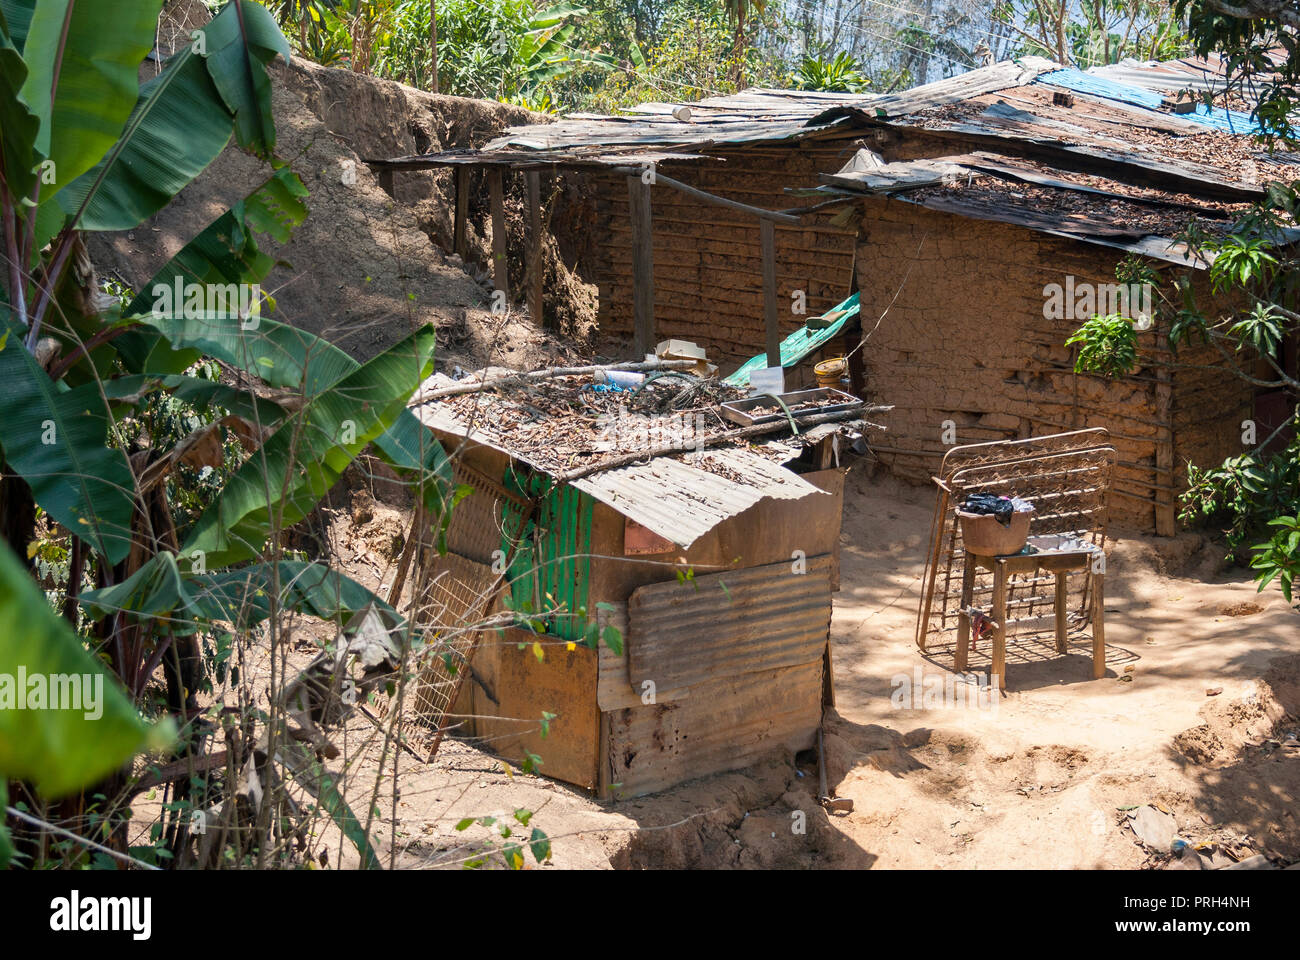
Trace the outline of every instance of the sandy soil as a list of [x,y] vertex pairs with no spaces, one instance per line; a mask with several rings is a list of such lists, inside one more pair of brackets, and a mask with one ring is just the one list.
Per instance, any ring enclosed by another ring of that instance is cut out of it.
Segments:
[[[831,816],[817,806],[815,755],[777,756],[757,767],[689,783],[660,796],[601,804],[562,784],[504,769],[500,761],[469,743],[446,742],[430,766],[404,751],[400,756],[396,824],[390,775],[381,780],[375,838],[387,859],[395,837],[397,865],[415,869],[458,865],[498,839],[478,823],[463,832],[453,829],[462,818],[504,814],[525,807],[553,842],[549,868],[649,867],[1118,868],[1170,865],[1135,842],[1124,809],[1153,802],[1174,815],[1180,837],[1205,844],[1206,862],[1218,866],[1260,852],[1281,863],[1300,860],[1300,832],[1294,812],[1300,791],[1300,628],[1300,617],[1274,593],[1259,595],[1243,570],[1219,571],[1219,554],[1198,534],[1163,540],[1121,536],[1108,563],[1107,678],[1093,681],[1087,637],[1077,637],[1067,657],[1043,659],[1032,649],[1012,645],[1008,669],[1009,692],[988,705],[897,708],[891,701],[895,679],[949,675],[950,650],[919,653],[912,636],[932,502],[929,491],[869,477],[869,465],[859,462],[849,480],[842,544],[842,591],[836,596],[832,635],[838,713],[825,728],[828,774],[835,793],[856,803],[852,814]],[[369,739],[354,765],[350,794],[363,810],[380,749],[372,724],[356,720],[350,736]],[[401,514],[379,505],[361,530],[342,512],[335,531],[352,543],[385,543]],[[387,549],[379,548],[353,575],[381,584]],[[988,665],[982,645],[971,669]]]

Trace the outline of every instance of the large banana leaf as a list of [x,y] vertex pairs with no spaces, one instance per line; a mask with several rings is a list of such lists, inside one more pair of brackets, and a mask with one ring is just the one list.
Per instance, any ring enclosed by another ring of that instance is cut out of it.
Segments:
[[198,518],[181,553],[187,557],[195,550],[203,551],[208,566],[216,568],[251,559],[260,554],[274,527],[286,528],[303,518],[335,483],[350,462],[404,413],[407,400],[422,380],[431,373],[435,331],[430,324],[352,372],[325,391],[308,399],[302,410],[286,420],[228,482],[217,500]]
[[[154,276],[124,312],[158,331],[162,337],[131,334],[116,341],[128,368],[140,372],[164,369],[159,357],[170,349],[178,352],[178,361],[165,369],[182,368],[201,352],[257,376],[274,387],[299,391],[309,399],[329,389],[358,368],[358,363],[336,346],[301,329],[262,318],[256,326],[247,330],[235,317],[212,314],[155,313],[162,289],[174,286],[177,278],[193,282],[261,282],[275,262],[257,246],[257,234],[266,234],[282,244],[308,212],[301,199],[307,192],[295,175],[281,169],[249,197],[215,220]],[[449,462],[433,435],[410,412],[403,412],[392,426],[374,441],[380,456],[396,468],[422,476],[431,470],[442,482],[425,487],[426,498],[435,506],[450,477]]]
[[138,66],[154,44],[157,17],[162,6],[161,0],[116,0],[110,12],[92,0],[26,0],[33,12],[22,52],[29,71],[21,93],[41,122],[35,146],[38,153],[52,161],[56,179],[47,192],[51,195],[93,167],[119,139],[138,93]]
[[34,7],[33,0],[0,0],[0,18],[4,21],[13,44],[21,51],[25,44],[31,21]]
[[273,154],[276,138],[271,99],[271,83],[266,71],[258,65],[271,62],[278,53],[288,60],[290,49],[273,16],[266,8],[250,0],[239,0],[238,5],[232,3],[205,28],[208,70],[227,108],[234,117],[236,139],[243,148],[265,158]]
[[[261,378],[273,387],[299,391],[308,399],[334,387],[341,379],[358,369],[359,364],[342,350],[309,332],[264,318],[249,330],[231,315],[158,312],[161,290],[173,287],[178,277],[187,282],[261,282],[275,262],[258,247],[257,234],[264,234],[283,244],[308,212],[302,201],[307,192],[293,172],[283,168],[236,206],[211,223],[154,276],[125,311],[162,335],[129,334],[117,341],[128,369],[139,372],[184,368],[201,352]],[[421,479],[434,474],[439,482],[423,486],[426,500],[436,511],[450,479],[450,462],[430,431],[408,411],[403,411],[391,427],[374,441],[379,455],[399,471],[411,472]],[[179,358],[169,366],[159,361],[171,349]]]
[[[197,44],[187,45],[171,57],[162,73],[144,84],[119,140],[102,148],[97,163],[57,196],[62,215],[81,213],[78,228],[102,231],[130,229],[156,213],[212,162],[228,142],[233,127],[242,146],[264,157],[274,149],[274,129],[266,65],[278,54],[288,55],[288,45],[265,9],[250,0],[241,0],[240,5],[228,4],[203,29],[203,54]],[[58,229],[58,222],[42,216],[42,241]]]
[[[146,747],[164,749],[175,737],[171,722],[150,728],[140,717],[128,699],[98,661],[87,652],[66,621],[53,612],[38,587],[9,548],[0,543],[0,779],[30,780],[47,796],[58,796],[94,783]],[[52,689],[71,694],[61,680],[77,676],[82,698],[76,709],[35,709],[32,678],[46,685],[46,707],[53,705]],[[58,677],[61,683],[51,686],[50,679]]]
[[35,501],[55,519],[115,564],[126,557],[130,545],[134,479],[122,450],[107,446],[108,420],[106,407],[96,383],[61,391],[20,342],[21,330],[8,324],[0,333],[0,442],[9,465],[30,484]]
[[30,196],[36,180],[36,139],[40,129],[40,120],[23,99],[21,91],[29,73],[20,51],[11,38],[4,15],[0,12],[0,172],[11,194],[16,197]]
[[[190,240],[144,287],[123,313],[138,318],[157,329],[158,333],[132,332],[116,340],[117,348],[128,370],[136,373],[173,373],[185,369],[203,352],[255,374],[275,386],[297,388],[301,385],[304,348],[317,339],[308,335],[299,336],[294,329],[262,320],[258,329],[244,330],[246,324],[231,315],[180,312],[163,310],[162,292],[174,290],[177,283],[261,283],[275,264],[275,260],[260,249],[257,237],[263,233],[282,245],[309,213],[303,200],[308,191],[292,171],[284,167]],[[340,367],[332,375],[336,379],[352,368]],[[288,342],[284,350],[275,346],[281,339]]]
[[238,416],[264,429],[274,425],[285,415],[285,409],[274,402],[257,396],[249,391],[215,381],[184,375],[153,376],[145,375],[127,375],[105,382],[102,386],[106,399],[134,405],[156,391],[164,392],[187,404],[200,413],[215,414],[217,408]]
[[[170,553],[160,553],[151,558],[132,576],[118,585],[84,592],[79,599],[89,618],[97,620],[119,611],[153,619],[165,618],[170,631],[179,635],[193,632],[203,623],[226,622],[243,631],[269,619],[274,609],[298,612],[329,621],[342,622],[372,603],[400,620],[393,608],[355,581],[319,562],[283,561],[277,564],[259,563],[229,571],[201,574],[183,573],[180,568],[186,561]],[[278,574],[279,588],[273,605],[272,582]]]

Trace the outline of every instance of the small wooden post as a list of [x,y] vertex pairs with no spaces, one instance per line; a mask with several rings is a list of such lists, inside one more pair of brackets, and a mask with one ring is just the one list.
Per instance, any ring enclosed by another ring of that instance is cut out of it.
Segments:
[[506,232],[503,197],[503,176],[500,166],[491,166],[487,172],[489,189],[492,232],[493,266],[493,278],[494,288],[504,294],[507,304],[510,299],[506,245]]
[[1007,601],[1007,591],[1008,573],[1005,559],[997,558],[993,560],[994,572],[994,583],[991,614],[995,622],[994,626],[991,676],[997,676],[999,691],[1005,691],[1006,687]]
[[[958,614],[958,633],[954,667],[955,672],[961,673],[966,670],[971,629],[971,623],[968,611],[972,601],[976,572],[976,566],[972,555],[966,554],[963,566],[961,593],[961,605]],[[924,642],[920,645],[924,650]]]
[[1054,604],[1056,649],[1058,653],[1065,654],[1068,649],[1068,592],[1067,573],[1063,570],[1055,570],[1054,575],[1055,591]]
[[390,197],[395,197],[394,170],[391,167],[381,166],[376,171],[379,184]]
[[762,257],[764,309],[767,362],[769,367],[781,367],[780,348],[780,330],[777,314],[777,299],[775,265],[775,247],[774,224],[770,219],[762,218],[760,222]]
[[463,164],[455,167],[455,212],[453,246],[453,252],[464,259],[467,255],[467,242],[466,238],[469,185],[469,168]]
[[535,323],[541,326],[543,314],[543,294],[540,180],[540,173],[536,170],[528,170],[525,174],[527,193],[529,233],[527,255],[527,303],[529,312]]
[[653,255],[653,241],[650,187],[638,174],[627,177],[631,221],[634,286],[634,347],[638,360],[655,349]]
[[1093,679],[1101,679],[1106,675],[1105,652],[1104,605],[1105,601],[1105,580],[1104,573],[1094,572],[1092,576],[1092,619],[1093,641]]
[[1154,454],[1155,468],[1154,477],[1157,487],[1154,492],[1155,499],[1154,518],[1156,534],[1160,536],[1174,536],[1176,532],[1176,505],[1174,491],[1162,488],[1169,487],[1174,474],[1175,460],[1172,374],[1169,362],[1167,336],[1162,332],[1156,332],[1157,359],[1155,366],[1154,408],[1155,418],[1158,422]]

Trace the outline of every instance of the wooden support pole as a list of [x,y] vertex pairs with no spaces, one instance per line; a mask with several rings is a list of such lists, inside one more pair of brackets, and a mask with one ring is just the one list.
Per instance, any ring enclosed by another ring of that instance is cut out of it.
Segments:
[[773,367],[781,367],[780,348],[781,337],[777,311],[777,294],[775,264],[775,238],[773,221],[765,218],[760,221],[762,258],[764,310],[766,341],[767,365]]
[[469,168],[463,164],[455,167],[455,212],[453,246],[453,252],[463,259],[467,256],[467,218],[469,187]]
[[540,173],[535,170],[527,170],[525,174],[528,210],[527,285],[527,304],[530,316],[540,327],[543,317],[543,285],[540,180]]
[[1092,618],[1093,640],[1093,679],[1102,679],[1106,674],[1105,649],[1104,609],[1105,599],[1105,578],[1103,573],[1093,572],[1092,577]]
[[[1175,464],[1172,372],[1168,366],[1161,364],[1155,369],[1156,381],[1154,389],[1155,413],[1157,419],[1167,426],[1167,433],[1158,434],[1155,444],[1155,472],[1163,476],[1172,476]],[[1162,485],[1155,490],[1154,526],[1158,536],[1173,536],[1176,532],[1176,517],[1177,509],[1175,492]],[[1167,336],[1162,332],[1156,332],[1157,349],[1167,349]]]
[[1007,594],[1008,574],[1005,560],[998,558],[994,560],[994,581],[992,601],[992,617],[994,622],[992,661],[990,672],[991,677],[997,677],[999,691],[1006,691]]
[[638,174],[627,177],[632,233],[634,320],[634,347],[638,359],[654,351],[655,344],[653,253],[653,238],[650,187]]
[[378,181],[380,185],[390,197],[395,197],[394,170],[390,167],[382,166],[377,168],[376,173]]
[[506,232],[503,193],[503,175],[500,166],[491,166],[487,171],[489,189],[492,232],[493,268],[493,280],[494,288],[503,293],[507,304],[510,300],[506,243]]
[[1063,570],[1056,570],[1054,574],[1054,601],[1055,635],[1056,649],[1058,653],[1063,654],[1068,653],[1068,590],[1067,573]]
[[[800,216],[782,211],[774,211],[754,206],[704,191],[664,175],[656,171],[654,175],[654,185],[666,186],[709,204],[726,207],[758,217],[791,226],[801,226],[803,222]],[[613,171],[625,173],[630,177],[640,178],[642,171],[635,168],[621,167]]]

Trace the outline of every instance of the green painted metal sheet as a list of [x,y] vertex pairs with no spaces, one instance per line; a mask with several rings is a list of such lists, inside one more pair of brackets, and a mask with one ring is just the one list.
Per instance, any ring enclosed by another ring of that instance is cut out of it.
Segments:
[[[587,627],[586,609],[590,576],[590,542],[594,499],[567,484],[556,486],[551,478],[539,473],[521,474],[509,470],[505,479],[506,488],[538,503],[535,519],[524,516],[521,508],[510,502],[503,503],[503,554],[512,558],[507,577],[513,609],[520,614],[521,623],[530,619],[526,614],[544,614],[538,619],[548,624],[547,634],[581,642]],[[518,543],[518,549],[511,551],[512,543]]]
[[[826,313],[832,313],[839,310],[847,311],[824,329],[811,330],[805,325],[783,340],[780,345],[781,362],[783,367],[791,367],[840,332],[847,321],[859,313],[859,293],[855,293]],[[727,384],[743,387],[748,386],[751,373],[767,367],[766,352],[749,359],[736,371],[724,379]]]

